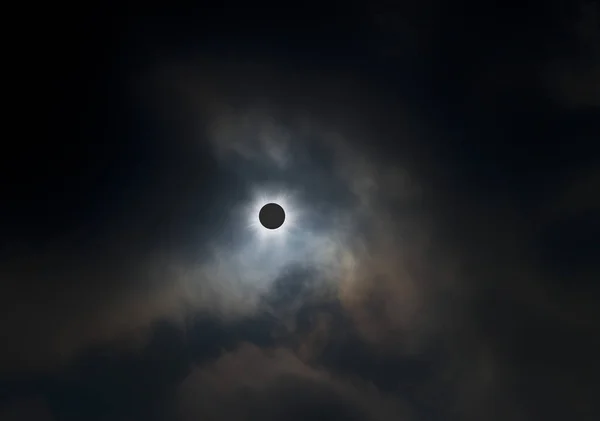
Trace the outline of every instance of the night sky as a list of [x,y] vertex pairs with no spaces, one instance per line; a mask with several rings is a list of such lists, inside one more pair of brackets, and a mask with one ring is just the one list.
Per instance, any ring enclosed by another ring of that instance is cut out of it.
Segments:
[[[18,94],[4,105],[11,109],[0,152],[0,419],[4,421],[123,421],[260,420],[464,421],[600,420],[600,6],[594,1],[506,2],[501,8],[473,1],[407,1],[232,5],[207,4],[191,8],[145,4],[49,6],[14,20],[13,57],[5,50],[5,88]],[[275,201],[285,209],[286,221],[279,230],[266,230],[257,222],[260,206]]]

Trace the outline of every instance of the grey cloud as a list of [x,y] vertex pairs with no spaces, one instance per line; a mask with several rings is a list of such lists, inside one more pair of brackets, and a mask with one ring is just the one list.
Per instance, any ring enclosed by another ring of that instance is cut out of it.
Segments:
[[[68,360],[82,350],[93,344],[125,339],[123,346],[137,348],[143,345],[143,339],[137,336],[141,328],[148,326],[155,319],[168,315],[176,319],[184,313],[181,307],[186,303],[177,283],[166,284],[161,260],[157,255],[152,263],[142,258],[134,259],[132,254],[127,254],[133,261],[120,267],[108,253],[85,257],[78,254],[54,250],[32,254],[27,258],[15,258],[12,263],[2,266],[3,287],[0,302],[7,313],[0,323],[3,333],[2,362],[0,372],[16,372],[51,368]],[[102,257],[106,258],[111,264],[104,265]]]
[[213,364],[196,370],[182,383],[179,393],[179,409],[183,420],[202,418],[218,420],[225,419],[280,419],[284,417],[294,419],[342,419],[371,420],[412,419],[402,405],[381,394],[372,386],[361,382],[354,384],[331,376],[326,371],[309,367],[286,349],[260,349],[250,345],[242,345],[238,350],[224,355]]

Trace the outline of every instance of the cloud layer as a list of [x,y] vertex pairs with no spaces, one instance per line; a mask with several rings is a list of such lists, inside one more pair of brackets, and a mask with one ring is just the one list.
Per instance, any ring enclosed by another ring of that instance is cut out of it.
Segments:
[[[581,167],[539,172],[556,161],[523,159],[526,140],[556,132],[585,138],[599,126],[589,113],[595,105],[593,95],[578,96],[571,83],[571,62],[563,58],[556,70],[546,56],[535,58],[520,71],[487,55],[473,66],[449,70],[480,76],[442,93],[456,103],[446,122],[413,98],[405,87],[387,91],[368,71],[348,71],[345,63],[310,64],[275,60],[267,54],[250,60],[209,54],[172,54],[150,63],[127,84],[137,112],[147,117],[138,135],[152,159],[140,159],[136,182],[122,189],[123,202],[102,212],[106,230],[90,245],[76,246],[86,231],[77,231],[44,247],[13,249],[0,265],[3,340],[0,397],[12,402],[8,413],[40,408],[38,419],[150,419],[243,419],[470,420],[591,419],[598,411],[593,392],[598,386],[598,370],[590,363],[600,352],[596,278],[600,267],[588,254],[593,240],[597,171],[588,160]],[[288,195],[298,217],[294,231],[277,243],[260,240],[247,223],[253,199],[273,191]],[[526,117],[515,105],[531,82],[556,102],[540,105]],[[416,30],[426,42],[422,55],[431,59],[435,49],[463,42],[453,38],[435,43],[436,30]],[[501,141],[514,135],[523,147],[511,148]]]

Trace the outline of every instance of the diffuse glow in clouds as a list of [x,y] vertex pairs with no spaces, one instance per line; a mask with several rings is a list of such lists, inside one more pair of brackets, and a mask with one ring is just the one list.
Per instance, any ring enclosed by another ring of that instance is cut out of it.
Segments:
[[[297,266],[313,270],[313,279],[306,282],[313,295],[331,298],[331,293],[356,320],[358,328],[368,340],[382,340],[387,343],[390,329],[409,334],[401,342],[416,349],[430,328],[425,328],[435,302],[426,302],[434,280],[417,278],[406,265],[417,268],[429,264],[424,248],[428,246],[431,230],[428,211],[422,208],[416,177],[408,177],[404,168],[376,160],[363,150],[366,141],[358,137],[352,126],[342,127],[331,124],[325,112],[314,118],[295,107],[275,102],[269,107],[262,105],[256,109],[251,97],[246,105],[235,107],[212,106],[211,118],[221,122],[217,125],[209,124],[208,140],[217,152],[222,165],[245,179],[249,186],[249,199],[241,197],[232,215],[245,222],[244,233],[238,240],[214,238],[214,258],[206,257],[204,268],[212,268],[206,276],[215,282],[196,281],[199,290],[208,285],[216,290],[230,284],[227,290],[244,290],[243,296],[260,306],[260,295],[268,296],[280,281],[289,269]],[[278,230],[266,230],[258,222],[260,207],[269,202],[281,203],[287,214],[286,223]],[[181,99],[187,99],[195,86],[210,85],[214,93],[221,85],[228,86],[227,81],[208,82],[215,76],[211,74],[207,80],[189,81],[190,88],[182,91]],[[188,114],[205,113],[213,104],[200,105],[202,96],[184,102],[191,105]],[[336,98],[320,97],[322,101],[314,107],[336,110]],[[270,150],[274,147],[288,158],[283,169]],[[354,110],[347,102],[343,107],[351,116],[364,114],[359,103]],[[374,296],[379,301],[377,316],[366,309]],[[191,131],[190,138],[203,139],[204,133]],[[285,117],[276,120],[270,112],[272,108]],[[399,219],[394,216],[394,209],[401,209],[403,217]],[[221,102],[227,102],[227,92],[217,96]],[[443,290],[457,286],[448,284],[439,286]],[[259,177],[253,178],[257,168],[262,170]],[[316,85],[330,83],[326,78]],[[410,139],[404,136],[402,142],[409,143]],[[228,118],[219,116],[222,109]],[[346,133],[354,134],[353,140]]]
[[[239,278],[239,284],[261,285],[248,316],[262,307],[261,297],[296,294],[295,303],[284,314],[274,313],[276,317],[286,317],[319,300],[334,300],[372,352],[400,359],[418,356],[439,369],[419,380],[426,391],[448,389],[457,411],[467,419],[520,419],[528,410],[515,401],[515,372],[507,361],[514,357],[494,348],[486,311],[479,302],[490,299],[489,285],[505,285],[492,297],[508,306],[516,297],[529,303],[544,321],[555,316],[536,304],[539,297],[525,297],[527,289],[535,290],[539,284],[538,274],[518,255],[529,246],[524,239],[514,248],[513,238],[521,238],[519,223],[510,217],[512,210],[486,205],[470,206],[460,196],[452,197],[418,182],[426,170],[440,162],[410,162],[410,170],[401,163],[390,163],[369,154],[367,145],[377,139],[375,132],[354,130],[354,124],[370,125],[358,93],[356,104],[343,103],[320,92],[314,94],[314,104],[294,105],[294,97],[253,83],[251,76],[244,78],[246,84],[253,87],[258,97],[273,92],[272,106],[256,106],[250,93],[243,104],[228,108],[228,81],[197,71],[185,71],[185,75],[196,74],[180,97],[200,114],[205,113],[220,124],[209,124],[208,139],[224,165],[247,179],[251,189],[250,199],[239,201],[250,235],[232,245],[217,246],[227,272],[211,275],[222,285]],[[295,332],[295,322],[288,323],[288,333],[302,344],[294,350],[311,364],[320,362],[329,346],[336,345],[335,319],[341,315],[313,315],[319,322],[310,332]],[[264,230],[256,219],[261,206],[268,202],[279,202],[290,215],[289,228],[280,232]],[[309,279],[301,278],[304,287],[312,292],[300,294],[286,269],[296,266],[313,268]],[[408,134],[399,125],[392,134],[413,153],[424,140]],[[346,114],[346,126],[333,124],[338,111]],[[403,383],[406,371],[390,373],[397,385]],[[332,154],[325,158],[314,153],[314,143]],[[269,174],[252,179],[253,168],[263,168]],[[380,386],[380,374],[362,373]],[[201,140],[206,133],[190,132],[190,138]],[[329,82],[325,76],[315,84],[315,90]],[[268,187],[273,180],[282,181],[278,189]],[[532,274],[525,279],[514,276],[515,272]],[[210,87],[208,98],[198,88]],[[455,226],[463,227],[459,236],[453,231]],[[328,176],[311,179],[316,172]],[[489,408],[503,407],[493,415]],[[396,402],[405,402],[401,393]],[[434,347],[436,357],[428,355]],[[500,322],[511,326],[510,319]]]
[[[343,277],[340,270],[347,270],[349,258],[352,254],[352,245],[349,241],[351,234],[351,210],[336,210],[331,220],[327,220],[319,226],[313,220],[321,216],[313,207],[319,206],[318,200],[314,200],[304,187],[285,183],[256,183],[252,185],[249,195],[241,198],[231,212],[233,221],[242,221],[239,234],[233,242],[228,237],[217,234],[211,239],[213,246],[211,254],[202,257],[201,271],[203,275],[194,280],[194,276],[190,277],[187,283],[189,287],[200,292],[207,287],[217,294],[223,294],[223,285],[230,285],[226,290],[239,289],[238,293],[243,295],[245,301],[260,302],[260,296],[267,294],[275,281],[290,268],[301,267],[316,271],[321,280],[318,284],[323,291],[327,291]],[[262,226],[258,218],[259,212],[263,205],[271,202],[280,204],[286,212],[286,220],[279,229],[269,230]]]
[[[400,244],[412,244],[413,254],[418,239],[395,235],[395,228],[387,223],[390,212],[386,211],[388,196],[407,198],[387,176],[394,169],[374,161],[361,151],[361,139],[347,140],[342,131],[352,132],[352,128],[340,127],[328,121],[328,113],[342,109],[360,123],[361,112],[336,99],[336,92],[347,92],[343,85],[322,96],[320,86],[340,84],[325,77],[316,81],[314,112],[307,103],[301,109],[283,102],[277,107],[282,93],[256,85],[256,94],[273,94],[273,106],[255,106],[251,94],[243,105],[229,106],[228,80],[222,80],[221,72],[206,72],[203,67],[191,66],[182,73],[162,74],[144,87],[146,93],[157,87],[184,82],[174,96],[165,101],[158,94],[156,100],[160,104],[179,103],[183,106],[159,110],[158,117],[180,110],[181,115],[192,116],[181,144],[201,142],[210,144],[223,169],[243,179],[249,189],[238,197],[224,189],[234,206],[218,211],[227,217],[214,223],[223,224],[209,238],[197,238],[197,252],[193,261],[181,257],[174,251],[153,253],[149,256],[130,258],[126,263],[134,268],[124,275],[120,268],[104,267],[101,272],[93,268],[111,259],[101,256],[86,267],[98,277],[110,279],[113,283],[97,282],[104,295],[85,293],[94,290],[78,280],[91,277],[71,270],[57,273],[69,286],[55,300],[57,308],[69,295],[80,296],[67,324],[60,320],[61,332],[54,347],[57,353],[68,357],[90,344],[121,336],[163,317],[175,319],[190,312],[203,311],[226,319],[251,317],[264,309],[264,297],[270,296],[277,285],[284,284],[288,271],[299,267],[313,274],[306,281],[314,296],[337,297],[351,312],[375,291],[384,301],[382,319],[367,317],[360,311],[356,312],[367,333],[372,322],[378,325],[377,330],[385,330],[397,304],[416,296],[405,289],[406,276],[393,280],[394,268],[403,263],[391,250]],[[287,212],[286,223],[278,230],[263,230],[257,219],[260,206],[271,201],[280,203]],[[129,257],[128,246],[124,243],[114,252]],[[68,313],[69,306],[62,306],[60,310],[48,310],[53,315]],[[256,169],[266,169],[269,174],[255,177]],[[403,291],[403,297],[396,303],[394,293]],[[209,121],[205,124],[199,132],[197,121]],[[232,237],[228,234],[231,227],[239,227]],[[209,87],[206,92],[198,87]]]

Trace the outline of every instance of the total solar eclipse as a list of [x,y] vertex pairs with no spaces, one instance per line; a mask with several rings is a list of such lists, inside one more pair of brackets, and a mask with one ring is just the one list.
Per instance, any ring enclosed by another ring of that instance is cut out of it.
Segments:
[[279,204],[275,203],[268,203],[260,209],[259,216],[260,223],[267,229],[274,230],[282,226],[285,220],[285,211]]

